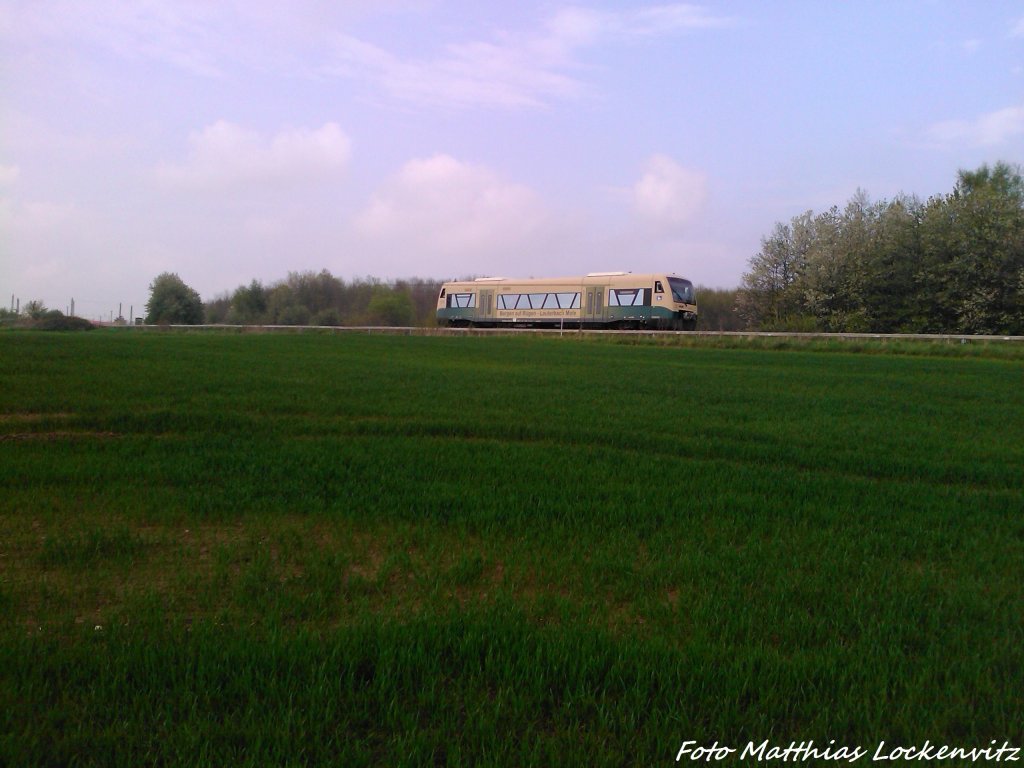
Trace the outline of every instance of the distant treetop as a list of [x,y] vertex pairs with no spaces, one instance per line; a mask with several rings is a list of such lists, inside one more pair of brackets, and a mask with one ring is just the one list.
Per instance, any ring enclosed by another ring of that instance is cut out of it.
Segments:
[[146,324],[201,324],[203,320],[203,306],[199,293],[185,284],[177,274],[166,272],[156,277],[150,285],[150,298],[146,306],[147,313]]

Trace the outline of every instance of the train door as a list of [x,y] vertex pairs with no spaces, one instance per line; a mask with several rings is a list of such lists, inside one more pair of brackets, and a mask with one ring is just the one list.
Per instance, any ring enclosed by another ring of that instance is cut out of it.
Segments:
[[489,319],[493,317],[494,294],[494,290],[481,290],[479,293],[479,298],[477,314],[478,319]]
[[584,320],[590,322],[596,322],[604,319],[604,309],[603,304],[604,290],[604,286],[586,286],[585,291]]

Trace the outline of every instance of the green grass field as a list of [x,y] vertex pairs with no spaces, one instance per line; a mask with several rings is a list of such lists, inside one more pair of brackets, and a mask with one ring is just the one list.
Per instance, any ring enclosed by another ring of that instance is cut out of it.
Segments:
[[671,765],[683,740],[741,746],[748,740],[853,745],[941,743],[981,747],[1024,738],[1024,354],[1001,348],[816,344],[786,349],[528,338],[142,333],[129,331],[82,334],[0,332],[0,765]]

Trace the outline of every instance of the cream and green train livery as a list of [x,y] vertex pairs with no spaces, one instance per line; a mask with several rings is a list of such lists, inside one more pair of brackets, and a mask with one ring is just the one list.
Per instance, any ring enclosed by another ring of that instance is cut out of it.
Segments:
[[437,315],[439,324],[451,326],[500,326],[516,324],[526,326],[563,326],[601,328],[646,328],[692,330],[696,327],[697,309],[693,286],[690,281],[673,274],[636,274],[624,272],[597,272],[581,277],[538,279],[521,279],[490,277],[444,283],[438,296]]

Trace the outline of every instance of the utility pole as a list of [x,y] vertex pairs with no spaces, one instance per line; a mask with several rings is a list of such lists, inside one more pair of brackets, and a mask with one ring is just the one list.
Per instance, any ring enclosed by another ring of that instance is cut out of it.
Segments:
[[73,297],[71,300],[70,312],[71,316],[75,316],[75,302]]

